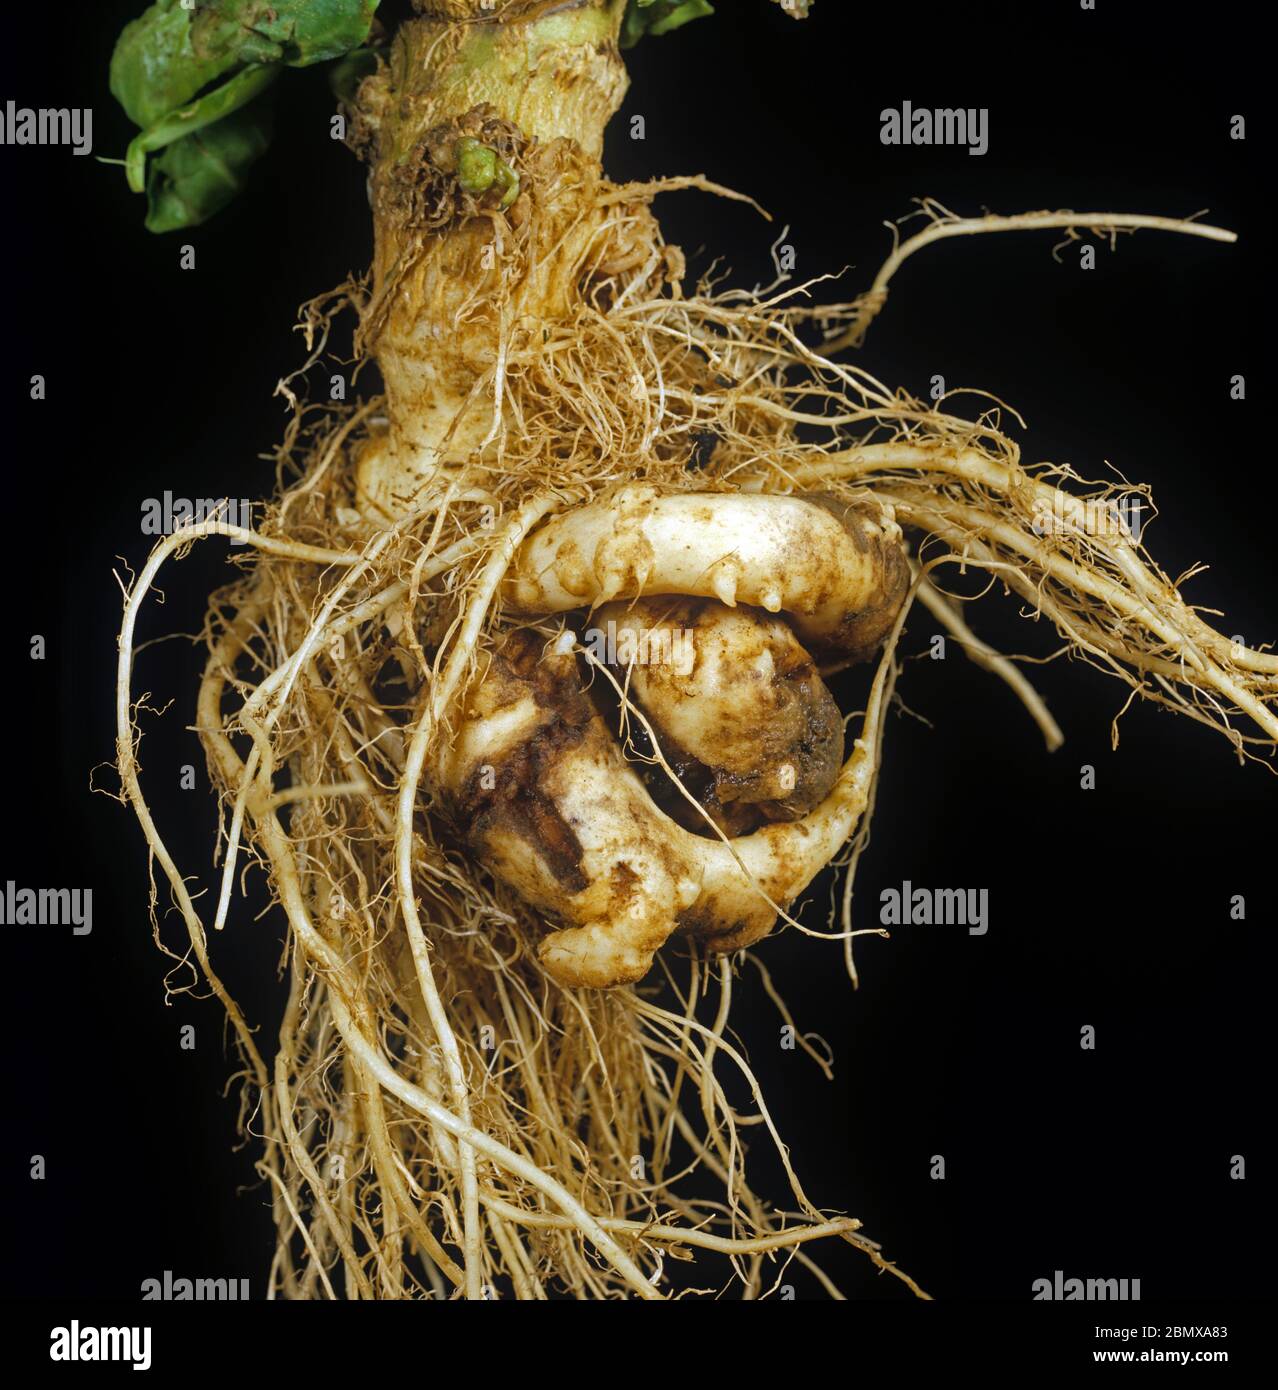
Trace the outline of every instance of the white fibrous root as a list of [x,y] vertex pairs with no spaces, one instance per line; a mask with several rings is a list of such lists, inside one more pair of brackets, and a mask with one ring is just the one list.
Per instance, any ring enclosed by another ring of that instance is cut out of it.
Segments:
[[[660,496],[653,488],[626,488],[616,498],[548,522],[523,545],[506,584],[510,604],[536,614],[634,596],[634,603],[608,603],[592,618],[606,665],[618,668],[622,704],[636,709],[663,765],[655,799],[585,690],[570,631],[549,642],[526,630],[513,633],[470,692],[456,740],[440,760],[440,781],[455,817],[480,861],[531,905],[563,925],[538,946],[545,969],[562,984],[605,988],[636,982],[651,968],[655,951],[676,931],[696,935],[714,951],[733,951],[767,935],[783,911],[846,843],[866,802],[865,751],[860,746],[841,771],[842,720],[810,657],[783,622],[747,607],[727,608],[739,598],[789,616],[806,638],[858,658],[869,654],[898,616],[910,580],[904,543],[889,510],[866,498],[850,505],[788,497],[699,494]],[[701,833],[673,813],[672,788],[703,818]]]

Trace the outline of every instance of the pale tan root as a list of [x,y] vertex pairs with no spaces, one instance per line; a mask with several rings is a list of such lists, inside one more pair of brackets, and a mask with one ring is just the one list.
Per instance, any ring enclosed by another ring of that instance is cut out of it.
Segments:
[[[345,800],[358,793],[336,789],[375,786],[378,778],[365,770],[358,778],[339,781],[315,776],[286,795],[268,789],[268,783],[252,776],[224,734],[219,733],[226,675],[239,663],[239,654],[248,651],[261,616],[262,603],[245,603],[240,614],[211,653],[210,672],[201,700],[201,723],[213,757],[237,797],[246,803],[248,823],[255,825],[254,844],[263,847],[298,937],[290,957],[293,964],[294,997],[312,993],[319,978],[305,961],[314,960],[327,983],[330,1016],[338,1025],[333,1037],[350,1050],[353,1062],[383,1088],[389,1083],[386,1072],[378,1067],[372,1039],[373,1017],[364,1013],[365,1024],[359,1025],[360,1012],[342,1011],[340,998],[359,998],[364,987],[342,967],[307,919],[296,882],[285,890],[284,885],[300,877],[291,862],[292,851],[277,818],[280,806],[287,805],[295,812],[312,810],[331,799]],[[361,1245],[373,1232],[368,1211],[352,1198],[349,1172],[344,1183],[338,1183],[331,1199],[323,1197],[329,1177],[298,1148],[300,1131],[291,1120],[281,1127],[286,1151],[291,1154],[302,1189],[271,1169],[267,1170],[279,1201],[282,1232],[290,1226],[301,1235],[303,1247],[310,1257],[301,1283],[318,1282],[320,1287],[331,1292],[322,1264],[325,1249],[335,1250],[348,1272],[348,1292],[367,1297],[371,1291],[363,1272],[364,1258],[341,1232],[352,1227],[362,1232]],[[370,1113],[363,1117],[372,1152],[369,1158],[383,1193],[382,1202],[393,1207],[382,1214],[386,1230],[375,1238],[375,1264],[385,1293],[407,1274],[397,1253],[402,1236],[394,1232],[417,1230],[418,1249],[428,1252],[431,1266],[470,1283],[422,1223],[422,1212],[395,1174],[400,1160],[387,1161],[386,1117],[378,1117],[374,1107],[365,1106]],[[301,1034],[296,1043],[285,1035],[275,1066],[275,1081],[270,1090],[276,1105],[298,1105],[298,1085],[286,1078],[305,1066],[300,1048],[308,1028],[298,1008],[290,1006],[285,1022],[285,1031],[297,1027]],[[503,1150],[474,1145],[463,1120],[434,1102],[424,1107],[417,1092],[391,1086],[390,1092],[429,1122],[432,1132],[452,1133],[465,1139],[460,1152],[478,1148],[502,1162],[508,1161]],[[706,1249],[722,1249],[721,1241],[739,1241],[742,1251],[756,1254],[809,1239],[806,1225],[780,1236],[709,1237],[698,1230],[694,1239]],[[155,569],[132,592],[122,647],[122,671],[131,665],[131,634],[138,606]],[[487,1263],[496,1248],[520,1266],[526,1266],[512,1244],[514,1228],[505,1225],[500,1236],[489,1226],[494,1245],[485,1246],[480,1258]],[[395,600],[395,585],[382,585],[374,600],[362,600],[355,606],[367,622],[371,606],[384,613]],[[299,632],[299,640],[313,650],[324,652],[328,635],[347,620],[330,614],[326,633],[323,623],[311,625],[312,637],[318,629],[322,639],[316,644]],[[577,1208],[569,1208],[571,1228],[589,1235],[606,1235],[606,1228],[581,1221]],[[638,1293],[634,1267],[616,1259],[614,1249],[603,1247],[621,1276]],[[291,663],[285,662],[268,669],[268,687],[283,691],[289,683],[282,675]],[[276,1261],[281,1281],[288,1287],[300,1287],[288,1261]],[[301,1223],[305,1191],[317,1214],[318,1225]],[[817,1233],[837,1233],[845,1229],[840,1223],[817,1223]],[[770,1219],[752,1202],[751,1211],[760,1220],[757,1229],[767,1230]],[[529,1179],[534,1190],[546,1190],[557,1200],[560,1190]],[[199,932],[199,921],[192,909],[186,917],[194,938]],[[525,1276],[519,1283],[524,1295],[534,1296],[534,1282]],[[131,729],[131,712],[126,693],[124,730]],[[338,740],[345,745],[344,759],[349,761],[355,745],[349,740]],[[467,1244],[463,1232],[452,1229],[449,1239],[461,1238],[463,1252]],[[660,1223],[663,1238],[670,1233],[668,1223]],[[516,1164],[513,1169],[521,1178],[529,1176]],[[162,856],[163,847],[157,836],[154,843]],[[509,1212],[502,1210],[501,1218],[509,1224]],[[696,1225],[703,1225],[706,1215],[694,1219]],[[140,787],[133,786],[140,807]],[[302,689],[295,680],[289,688]],[[320,896],[332,906],[332,897]],[[156,555],[156,569],[163,556]]]
[[859,499],[844,522],[811,500],[737,494],[663,493],[655,487],[627,486],[606,501],[578,508],[540,528],[521,550],[504,595],[513,610],[529,614],[557,613],[643,595],[697,595],[716,599],[730,607],[739,602],[786,614],[803,642],[869,654],[890,626],[907,580],[900,531],[889,509],[871,498]]
[[[813,661],[784,620],[747,608],[728,609],[717,600],[659,597],[612,603],[595,610],[589,622],[596,649],[623,679],[626,692],[647,715],[667,753],[697,760],[714,778],[703,800],[727,833],[746,833],[759,818],[790,821],[814,808],[829,792],[843,759],[843,720]],[[619,739],[627,743],[629,722],[622,718]]]
[[[607,988],[641,979],[651,967],[654,952],[679,927],[708,938],[713,949],[735,950],[767,933],[776,919],[774,901],[787,906],[845,843],[864,805],[868,753],[859,741],[828,797],[813,811],[796,821],[771,825],[728,843],[691,834],[659,810],[598,713],[591,710],[577,740],[539,761],[537,787],[565,824],[575,827],[581,853],[578,870],[586,885],[574,892],[536,840],[498,812],[474,822],[470,833],[477,856],[530,903],[569,926],[547,937],[538,949],[547,970],[564,985]],[[475,692],[452,755],[442,775],[462,814],[482,769],[525,758],[532,747],[548,741],[547,728],[557,711],[538,704],[533,683],[508,669],[492,669]],[[550,654],[544,661],[566,687],[577,681],[572,654]]]
[[929,578],[925,578],[919,588],[919,599],[960,644],[966,655],[977,665],[1002,679],[1018,696],[1042,732],[1049,751],[1054,751],[1064,743],[1064,736],[1042,699],[1014,663],[997,652],[973,633],[957,609],[936,587]]
[[[715,1065],[749,1069],[729,1040],[730,958],[707,973],[697,949],[656,958],[672,1008],[642,990],[566,990],[542,966],[537,949],[567,918],[536,908],[468,851],[433,770],[467,748],[464,708],[513,630],[539,617],[649,592],[656,574],[682,592],[785,613],[801,638],[826,644],[837,624],[808,582],[756,546],[757,518],[784,518],[793,537],[851,537],[830,506],[860,509],[884,538],[910,532],[924,603],[972,653],[1015,688],[1051,742],[1056,726],[1015,669],[983,647],[933,583],[938,563],[981,569],[1054,625],[1068,646],[1148,695],[1224,732],[1242,755],[1273,751],[1278,657],[1222,637],[1130,536],[1097,528],[1118,489],[1088,484],[1067,469],[1022,466],[996,402],[975,422],[909,397],[807,345],[805,333],[858,333],[881,304],[885,279],[859,303],[813,309],[797,287],[754,294],[669,291],[677,256],[661,244],[646,203],[662,186],[599,184],[552,227],[488,228],[503,238],[499,277],[457,279],[455,311],[491,335],[475,368],[466,428],[407,439],[416,453],[383,500],[420,509],[380,544],[356,475],[380,445],[373,402],[317,441],[255,536],[256,570],[215,602],[198,724],[227,817],[222,893],[210,919],[239,931],[231,887],[245,867],[262,870],[285,909],[289,1004],[271,1066],[209,963],[204,922],[142,799],[130,683],[138,609],[163,561],[202,531],[162,543],[128,595],[117,689],[120,777],[185,923],[192,956],[228,1011],[245,1063],[245,1126],[260,1134],[279,1238],[270,1291],[288,1296],[425,1297],[502,1289],[519,1298],[657,1296],[665,1261],[692,1250],[723,1263],[745,1299],[765,1297],[789,1257],[840,1296],[810,1255],[819,1237],[845,1239],[921,1294],[848,1219],[821,1212],[803,1191],[756,1087],[751,1111],[734,1113]],[[811,825],[821,861],[842,853],[852,871],[867,842],[906,599],[879,664],[856,749]],[[782,879],[774,841],[684,834],[690,848],[656,818],[649,823],[736,912],[777,916],[780,893],[808,882],[809,861]],[[588,288],[528,331],[505,306],[529,270]],[[773,1208],[747,1181],[745,1135],[768,1142],[781,1155],[794,1211]],[[647,525],[623,489],[654,489],[658,512],[687,519],[710,503],[722,536]],[[844,613],[864,607],[873,571],[848,558]],[[1138,218],[1054,214],[1031,225],[1135,227]],[[590,766],[618,773],[600,793],[633,774],[610,735]],[[851,871],[838,934],[852,966]],[[683,1184],[699,1173],[715,1179],[714,1199],[690,1200]],[[412,282],[385,259],[387,285]],[[560,514],[518,539],[552,505]]]
[[900,242],[898,223],[888,223],[897,244],[861,301],[861,311],[848,326],[821,345],[826,356],[862,342],[867,328],[887,301],[889,282],[908,257],[928,245],[951,237],[1013,231],[1065,230],[1068,241],[1077,241],[1082,230],[1114,243],[1118,234],[1144,230],[1160,230],[1227,243],[1238,240],[1234,232],[1197,221],[1142,214],[1101,212],[1044,211],[1005,216],[990,214],[977,218],[960,218],[933,199],[923,200],[916,215],[929,219],[927,228]]

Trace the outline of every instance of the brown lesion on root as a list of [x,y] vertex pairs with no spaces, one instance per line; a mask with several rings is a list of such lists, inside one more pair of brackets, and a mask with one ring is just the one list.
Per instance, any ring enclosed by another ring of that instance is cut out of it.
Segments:
[[[721,800],[718,791],[718,777],[723,776],[684,749],[648,715],[657,736],[661,751],[675,778],[693,797],[706,815],[700,814],[681,793],[671,775],[663,767],[626,752],[627,759],[634,763],[655,805],[674,822],[692,833],[708,836],[713,834],[705,816],[727,836],[734,838],[751,833],[764,823],[765,818],[759,806],[728,797]],[[632,740],[639,753],[651,753],[651,743],[642,727],[632,724]]]
[[[747,772],[711,765],[685,747],[631,691],[628,696],[649,722],[670,772],[658,762],[647,761],[654,751],[643,722],[630,721],[631,740],[639,757],[628,752],[657,808],[684,829],[709,838],[715,834],[711,824],[731,839],[750,834],[768,824],[798,820],[819,805],[831,790],[842,765],[844,744],[842,715],[805,650],[796,645],[782,648],[775,654],[770,706],[776,711],[760,729],[755,711],[743,710],[740,736],[758,744],[757,767]],[[721,605],[710,599],[677,599],[662,607],[663,617],[677,628],[696,629],[699,615]],[[619,701],[610,682],[598,682],[594,688],[606,719],[614,729],[618,723]],[[778,769],[786,764],[793,769],[794,785],[785,796],[775,796]],[[625,685],[625,670],[620,665],[613,668],[618,684]],[[691,805],[674,780],[689,792],[701,809]],[[725,739],[735,737],[733,728],[724,728]]]
[[[685,750],[649,715],[665,759],[680,782],[690,792],[714,825],[731,839],[750,834],[766,825],[797,821],[821,803],[832,788],[842,764],[843,720],[831,695],[821,686],[817,695],[805,680],[794,683],[795,697],[801,708],[802,732],[797,740],[779,741],[768,749],[764,771],[747,774],[710,766]],[[669,818],[691,832],[710,837],[714,832],[659,764],[641,763],[638,768],[655,803]],[[795,789],[785,797],[771,796],[774,769],[787,762],[795,769]]]
[[[906,550],[900,539],[886,536],[881,529],[879,504],[871,500],[847,499],[828,493],[802,493],[804,500],[819,506],[836,518],[861,554],[871,556],[875,572],[881,577],[874,593],[855,611],[846,613],[829,645],[831,652],[853,663],[869,660],[882,644],[896,619],[909,588],[911,578]],[[817,595],[818,605],[826,600],[826,594]]]
[[529,843],[568,892],[576,894],[590,886],[581,868],[583,852],[576,833],[543,790],[550,769],[567,748],[580,744],[594,713],[576,678],[575,664],[544,661],[544,639],[520,630],[512,634],[493,658],[493,675],[527,691],[545,716],[534,735],[500,756],[473,769],[454,798],[453,813],[472,843],[481,846],[493,831],[506,831]]
[[743,949],[768,936],[775,925],[775,916],[761,917],[754,920],[738,920],[725,926],[708,911],[694,908],[680,914],[676,920],[676,928],[683,935],[696,938],[704,949],[714,954],[724,954]]
[[[761,748],[763,759],[759,773],[744,776],[723,769],[716,775],[718,800],[756,807],[764,823],[796,821],[825,800],[837,777],[843,761],[843,721],[836,703],[822,683],[813,660],[801,646],[781,649],[776,662],[773,683],[781,715],[763,730]],[[794,769],[794,788],[780,799],[769,795],[775,767],[788,763]]]

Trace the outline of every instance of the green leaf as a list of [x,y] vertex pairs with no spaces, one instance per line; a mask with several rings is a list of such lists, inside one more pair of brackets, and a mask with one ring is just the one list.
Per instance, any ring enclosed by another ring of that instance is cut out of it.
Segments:
[[147,229],[153,232],[171,231],[200,224],[224,207],[242,188],[249,169],[267,149],[270,141],[273,115],[268,98],[262,98],[200,130],[186,135],[169,145],[150,168],[147,187],[148,201]]
[[341,57],[366,42],[379,0],[207,0],[199,4],[190,35],[193,52],[217,61],[228,53],[237,61],[281,62],[297,68]]
[[190,101],[201,90],[236,65],[238,59],[231,53],[218,58],[197,56],[190,43],[192,12],[181,7],[179,0],[156,0],[145,13],[124,28],[115,46],[110,65],[110,90],[132,121],[144,129]]
[[[347,56],[366,41],[380,0],[187,0],[157,0],[120,34],[111,62],[110,90],[142,132],[131,142],[124,162],[131,189],[148,192],[150,210],[146,224],[154,231],[200,223],[235,194],[249,165],[261,155],[269,138],[270,110],[256,99],[286,65],[300,67]],[[161,149],[168,151],[147,174],[147,155]],[[239,118],[249,108],[253,116]]]
[[673,31],[694,20],[715,13],[708,0],[630,0],[623,21],[620,41],[622,49],[632,47],[647,34],[662,35]]
[[162,118],[142,132],[131,142],[126,155],[126,171],[131,189],[139,193],[146,187],[145,164],[147,154],[163,148],[192,133],[225,118],[249,103],[271,84],[278,75],[279,69],[273,66],[254,65],[243,69],[227,82],[213,89],[192,103]]

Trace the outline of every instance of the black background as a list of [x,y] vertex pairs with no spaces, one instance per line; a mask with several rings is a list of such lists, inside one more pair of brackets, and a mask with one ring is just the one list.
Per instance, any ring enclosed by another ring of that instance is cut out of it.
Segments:
[[[892,718],[873,842],[860,871],[861,926],[872,922],[881,888],[912,882],[990,889],[989,935],[922,927],[860,941],[861,989],[850,991],[836,947],[787,932],[759,951],[802,1026],[826,1037],[837,1064],[833,1083],[777,1044],[779,1023],[750,969],[738,984],[736,1021],[812,1199],[855,1216],[926,1289],[944,1299],[1029,1299],[1032,1280],[1053,1274],[1140,1278],[1143,1297],[1241,1298],[1272,1292],[1269,1108],[1275,782],[1263,767],[1239,767],[1221,738],[1151,707],[1131,709],[1111,750],[1111,723],[1127,692],[1086,666],[1062,661],[1034,672],[1068,738],[1052,756],[1011,695],[952,651],[950,660],[909,662],[899,690],[912,712]],[[1181,28],[1160,4],[858,5],[821,0],[803,25],[758,0],[723,0],[719,16],[634,51],[631,92],[605,155],[614,178],[698,171],[760,199],[777,222],[695,192],[663,196],[657,210],[698,269],[718,254],[746,285],[771,279],[770,243],[787,223],[801,278],[851,268],[832,296],[867,287],[890,243],[882,223],[929,194],[963,214],[1069,206],[1187,215],[1202,208],[1241,236],[1234,248],[1150,232],[1124,239],[1087,273],[1046,234],[964,239],[931,248],[907,264],[859,359],[882,380],[923,394],[932,375],[989,390],[1023,411],[1025,455],[1152,482],[1162,514],[1145,539],[1169,573],[1211,562],[1187,591],[1255,645],[1276,636],[1266,324],[1273,287],[1267,214],[1267,91],[1248,5],[1219,4]],[[92,768],[112,758],[119,563],[142,564],[141,500],[158,495],[261,497],[285,415],[271,388],[302,359],[295,307],[367,263],[370,233],[361,166],[328,135],[331,101],[320,76],[288,73],[275,146],[238,205],[195,232],[152,238],[118,168],[56,148],[3,148],[8,601],[3,605],[9,825],[0,850],[0,881],[94,889],[93,935],[5,927],[2,1007],[10,1046],[3,1146],[6,1295],[135,1297],[147,1276],[247,1277],[260,1297],[273,1240],[266,1200],[235,1140],[220,1012],[213,1002],[166,1005],[147,924],[145,846],[130,813],[91,790]],[[105,87],[110,46],[136,3],[10,7],[0,99],[32,106],[93,106],[96,154],[120,156],[131,131]],[[191,722],[199,651],[177,638],[141,655],[134,686],[175,705],[145,729],[144,779],[177,862],[208,887],[214,819]],[[988,106],[990,153],[881,146],[879,111],[908,99],[918,106]],[[250,1017],[272,1026],[281,922],[242,911],[215,950]],[[162,576],[166,605],[147,608],[140,638],[198,630],[209,590],[226,577],[225,546],[211,541]],[[981,633],[1011,649],[1048,653],[1052,634],[1016,618],[1017,602],[992,595],[969,615]],[[826,1266],[852,1298],[909,1296],[855,1252],[831,1249]],[[920,612],[905,645],[922,652],[935,625]],[[177,789],[183,763],[199,768],[201,790]],[[1233,373],[1246,375],[1250,400],[1229,401]],[[184,1022],[199,1028],[194,1054],[176,1043]],[[1230,895],[1246,895],[1247,921],[1229,920]],[[181,243],[196,245],[196,270],[178,269]],[[1228,138],[1233,114],[1248,117],[1246,142]],[[47,659],[29,660],[32,633],[48,638]],[[631,113],[645,115],[646,140],[628,139]],[[33,1153],[46,1155],[47,1180],[29,1180]],[[1233,1154],[1246,1155],[1247,1181],[1229,1180]],[[28,398],[33,373],[46,376],[47,400]],[[823,925],[824,879],[806,920]],[[1081,765],[1096,766],[1097,789],[1080,790]],[[1079,1049],[1083,1025],[1096,1026],[1097,1050]],[[946,1157],[946,1181],[928,1177],[934,1154]],[[795,1269],[801,1298],[820,1291]]]

